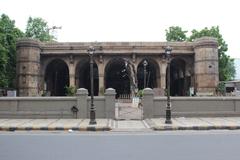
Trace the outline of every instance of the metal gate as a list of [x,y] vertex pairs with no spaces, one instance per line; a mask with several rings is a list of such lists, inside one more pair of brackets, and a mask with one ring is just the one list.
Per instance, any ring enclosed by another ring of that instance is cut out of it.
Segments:
[[120,95],[118,99],[116,99],[115,108],[115,118],[118,120],[142,120],[143,118],[143,109],[139,98],[137,97],[133,97],[133,98],[129,95]]

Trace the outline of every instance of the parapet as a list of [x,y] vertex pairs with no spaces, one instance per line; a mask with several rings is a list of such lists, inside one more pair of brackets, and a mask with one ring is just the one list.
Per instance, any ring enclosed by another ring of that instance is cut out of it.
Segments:
[[200,37],[202,38],[197,38],[194,42],[194,48],[203,47],[210,47],[214,48],[218,46],[218,43],[216,38],[210,37]]
[[41,42],[38,40],[30,38],[20,38],[22,39],[18,39],[16,44],[17,48],[20,47],[34,47],[41,48]]

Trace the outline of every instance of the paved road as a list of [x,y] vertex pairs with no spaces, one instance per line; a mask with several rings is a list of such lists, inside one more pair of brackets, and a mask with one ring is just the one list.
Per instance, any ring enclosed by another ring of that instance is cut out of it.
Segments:
[[145,159],[150,160],[154,159],[159,160],[159,159],[178,160],[206,160],[210,159],[223,160],[229,159],[234,160],[239,160],[240,154],[239,150],[240,142],[240,131],[193,131],[175,131],[170,132],[152,132],[130,133],[114,133],[110,132],[92,133],[68,133],[64,132],[46,133],[42,132],[38,133],[34,132],[17,132],[13,133],[7,132],[0,132],[0,159],[3,160],[53,160],[70,160],[74,159],[78,160],[82,159],[101,160],[141,160]]

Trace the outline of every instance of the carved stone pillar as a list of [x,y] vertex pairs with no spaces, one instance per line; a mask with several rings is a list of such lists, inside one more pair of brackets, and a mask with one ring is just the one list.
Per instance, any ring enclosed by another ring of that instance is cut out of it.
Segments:
[[70,61],[69,66],[69,86],[76,86],[75,81],[75,67],[73,59],[73,57],[71,54],[70,56],[69,63]]
[[104,84],[104,64],[103,63],[99,63],[98,65],[99,77],[99,94],[100,96],[104,94],[105,87]]
[[160,88],[162,89],[166,89],[166,76],[167,66],[167,62],[164,60],[163,59],[160,63]]

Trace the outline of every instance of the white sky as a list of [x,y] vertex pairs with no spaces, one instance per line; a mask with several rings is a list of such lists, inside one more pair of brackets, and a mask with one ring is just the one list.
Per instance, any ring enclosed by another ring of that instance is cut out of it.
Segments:
[[24,31],[26,26],[27,20],[29,16],[36,17],[40,17],[46,20],[50,26],[62,26],[62,29],[57,31],[58,41],[72,42],[77,41],[134,41],[165,41],[165,29],[171,26],[179,26],[186,30],[199,29],[218,25],[223,36],[223,37],[229,46],[228,54],[234,58],[240,58],[240,45],[239,41],[240,37],[240,24],[239,17],[240,13],[239,4],[237,0],[179,0],[93,0],[43,0],[39,1],[29,0],[0,0],[0,14],[4,13],[16,21],[16,26]]

